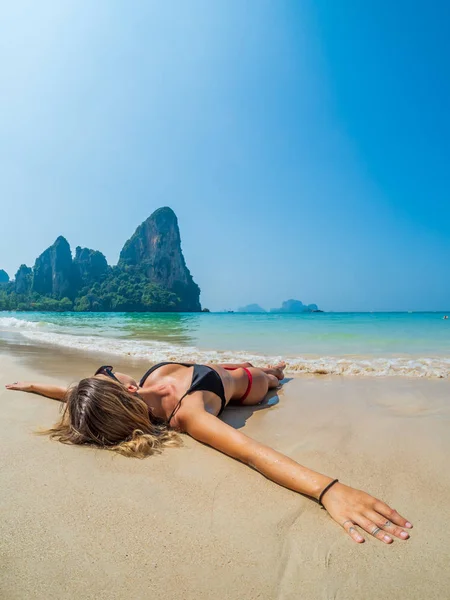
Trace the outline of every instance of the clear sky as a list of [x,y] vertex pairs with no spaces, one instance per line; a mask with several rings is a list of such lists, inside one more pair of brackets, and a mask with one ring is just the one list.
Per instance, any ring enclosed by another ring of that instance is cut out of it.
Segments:
[[74,248],[79,245],[101,250],[114,265],[124,242],[157,207],[168,205],[178,214],[185,260],[202,291],[201,304],[217,311],[256,302],[269,309],[292,297],[328,310],[450,310],[450,73],[449,3],[444,1],[326,0],[172,0],[123,2],[119,0],[17,0],[2,5],[0,16],[0,212],[1,216],[0,265],[12,276],[22,262],[32,266],[36,257],[62,233]]

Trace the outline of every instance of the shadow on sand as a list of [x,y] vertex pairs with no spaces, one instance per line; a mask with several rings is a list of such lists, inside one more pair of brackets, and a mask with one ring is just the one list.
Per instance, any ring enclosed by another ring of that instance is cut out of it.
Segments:
[[280,383],[282,387],[276,389],[270,390],[262,402],[256,405],[246,406],[232,405],[228,405],[221,418],[225,422],[236,429],[244,427],[248,418],[255,412],[273,407],[279,403],[279,393],[282,392],[282,388],[293,378],[285,378]]

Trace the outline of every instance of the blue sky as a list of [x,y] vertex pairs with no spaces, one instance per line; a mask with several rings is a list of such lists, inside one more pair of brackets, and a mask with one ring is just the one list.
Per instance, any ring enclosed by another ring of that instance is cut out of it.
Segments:
[[2,224],[0,264],[12,276],[22,262],[29,264],[62,233],[71,243],[101,250],[114,265],[123,244],[142,221],[160,206],[170,205],[178,215],[185,259],[202,291],[202,304],[216,311],[255,302],[269,309],[292,297],[331,310],[448,310],[450,306],[450,185],[449,174],[450,152],[449,4],[442,2],[339,1],[201,0],[153,2],[101,0],[23,2],[18,0],[0,9],[0,63],[2,78],[0,101],[0,209]]

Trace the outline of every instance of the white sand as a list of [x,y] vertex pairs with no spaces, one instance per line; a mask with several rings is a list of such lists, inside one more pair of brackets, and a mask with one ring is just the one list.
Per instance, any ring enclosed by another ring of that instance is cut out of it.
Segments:
[[255,411],[235,408],[226,410],[224,418],[259,440],[275,447],[302,463],[382,498],[415,524],[409,541],[385,545],[372,538],[362,545],[355,544],[314,502],[268,481],[255,471],[186,437],[184,448],[166,450],[162,455],[139,461],[88,448],[66,446],[32,434],[32,430],[55,422],[60,403],[30,394],[4,391],[4,384],[15,380],[70,381],[93,370],[101,360],[81,360],[60,352],[11,348],[0,355],[1,472],[0,477],[1,536],[0,541],[0,596],[1,600],[130,599],[196,600],[203,599],[249,600],[382,599],[450,599],[450,382],[437,380],[310,377],[291,380],[284,387],[275,406]]

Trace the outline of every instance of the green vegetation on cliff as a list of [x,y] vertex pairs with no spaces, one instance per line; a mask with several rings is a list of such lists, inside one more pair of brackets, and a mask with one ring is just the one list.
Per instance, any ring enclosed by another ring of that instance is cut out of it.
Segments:
[[144,222],[125,245],[118,266],[108,266],[105,256],[99,251],[77,247],[74,260],[67,240],[61,236],[37,258],[33,269],[24,265],[20,266],[13,282],[6,273],[0,279],[0,310],[43,311],[140,311],[189,311],[196,312],[201,310],[199,299],[200,290],[193,280],[182,255],[177,219],[171,208],[160,208]]

